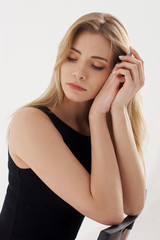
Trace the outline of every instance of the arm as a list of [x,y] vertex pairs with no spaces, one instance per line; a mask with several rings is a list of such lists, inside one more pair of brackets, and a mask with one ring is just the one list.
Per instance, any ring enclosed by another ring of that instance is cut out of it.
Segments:
[[91,142],[92,146],[92,157],[91,180],[91,191],[93,198],[95,198],[98,204],[102,206],[105,209],[109,209],[105,212],[113,212],[115,216],[119,217],[123,215],[123,206],[122,189],[120,175],[116,157],[114,149],[110,136],[105,115],[101,116],[97,114],[91,114],[90,117]]
[[128,215],[135,215],[139,213],[142,209],[144,205],[145,197],[145,181],[144,170],[143,165],[137,150],[134,138],[128,113],[126,108],[122,109],[117,109],[112,110],[112,117],[113,131],[116,149],[116,151],[119,167],[121,177],[123,193],[124,208],[124,212]]
[[132,56],[127,55],[121,58],[121,62],[116,68],[115,74],[118,78],[123,75],[124,82],[123,86],[119,91],[116,96],[112,104],[111,108],[111,112],[113,128],[113,132],[118,163],[121,177],[123,193],[124,207],[124,212],[127,214],[135,215],[139,213],[142,209],[144,205],[145,199],[145,171],[144,167],[143,162],[137,150],[131,125],[127,110],[127,106],[129,102],[139,89],[143,86],[144,82],[144,74],[143,61],[135,50],[131,49]]
[[[38,109],[32,108],[25,108],[16,113],[12,120],[10,125],[9,148],[13,152],[32,169],[43,182],[53,191],[64,200],[84,215],[100,223],[109,225],[121,222],[123,218],[122,193],[119,173],[112,144],[110,140],[107,128],[106,123],[103,119],[91,123],[91,128],[92,156],[93,163],[91,177],[84,167],[78,161],[64,142],[62,137],[46,114]],[[106,142],[108,150],[105,152],[106,145],[97,145],[101,137]],[[109,175],[112,169],[114,170],[115,176]],[[103,130],[103,126],[106,130],[107,134],[104,135]],[[105,154],[101,160],[101,152]],[[113,196],[115,197],[114,202],[113,201]],[[110,154],[107,154],[109,149]],[[96,140],[96,133],[98,138]],[[113,188],[111,190],[110,184]]]

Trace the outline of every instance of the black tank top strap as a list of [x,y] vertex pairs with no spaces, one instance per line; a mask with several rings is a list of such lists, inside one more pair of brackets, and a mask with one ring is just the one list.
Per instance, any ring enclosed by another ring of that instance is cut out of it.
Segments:
[[[58,117],[46,106],[45,106],[36,105],[32,107],[35,107],[41,110],[48,115],[48,116],[51,120],[54,125],[61,134],[63,137],[64,133],[65,135],[68,134],[73,137],[84,139],[86,139],[83,141],[90,141],[90,136],[85,135],[80,133],[71,127]],[[64,130],[65,128],[65,132]]]
[[38,105],[34,105],[36,106],[31,106],[37,108],[44,112],[44,113],[48,115],[48,116],[51,120],[53,123],[53,119],[55,116],[51,110],[46,106]]

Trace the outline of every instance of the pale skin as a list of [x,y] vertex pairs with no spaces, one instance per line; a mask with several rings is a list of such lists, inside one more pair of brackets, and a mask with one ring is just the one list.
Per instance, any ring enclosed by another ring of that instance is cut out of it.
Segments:
[[[138,213],[143,209],[145,196],[145,179],[144,168],[137,151],[126,108],[129,101],[134,95],[144,84],[144,75],[143,62],[138,54],[135,50],[131,49],[131,54],[124,57],[119,65],[114,67],[113,72],[111,66],[112,54],[109,42],[102,35],[84,31],[74,41],[68,59],[61,65],[61,82],[65,97],[64,102],[52,110],[61,119],[74,129],[82,134],[91,136],[92,156],[92,161],[91,176],[86,170],[78,161],[64,142],[60,134],[48,117],[41,110],[30,107],[18,111],[14,116],[10,124],[9,149],[11,156],[17,165],[22,168],[31,168],[48,187],[68,203],[84,215],[96,221],[107,225],[120,223],[123,219],[124,213],[134,215]],[[106,120],[106,112],[111,111],[115,144],[115,150],[111,140]],[[86,89],[86,91],[78,91],[67,85],[68,82],[77,84]],[[120,82],[124,82],[123,86],[120,90],[118,89]],[[124,74],[123,78],[119,78],[119,74]]]

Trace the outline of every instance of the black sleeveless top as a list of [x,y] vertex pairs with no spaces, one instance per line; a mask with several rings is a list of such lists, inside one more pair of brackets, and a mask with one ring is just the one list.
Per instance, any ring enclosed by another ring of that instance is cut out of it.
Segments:
[[[75,239],[84,217],[84,216],[67,203],[47,187],[39,177],[30,169],[21,169],[15,164],[8,151],[9,183],[0,216],[0,240],[52,240],[71,240]],[[45,112],[62,136],[64,141],[75,156],[90,174],[91,166],[91,145],[90,136],[86,136],[77,132],[61,120],[45,106],[34,106]]]

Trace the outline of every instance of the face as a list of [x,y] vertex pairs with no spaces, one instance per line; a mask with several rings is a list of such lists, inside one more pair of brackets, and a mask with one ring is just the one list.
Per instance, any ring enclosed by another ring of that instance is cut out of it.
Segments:
[[61,83],[64,94],[67,99],[77,102],[84,102],[89,100],[94,99],[108,77],[111,71],[111,46],[109,41],[105,39],[102,35],[96,33],[92,33],[87,31],[84,31],[78,35],[75,39],[69,53],[67,59],[63,63],[61,67]]

